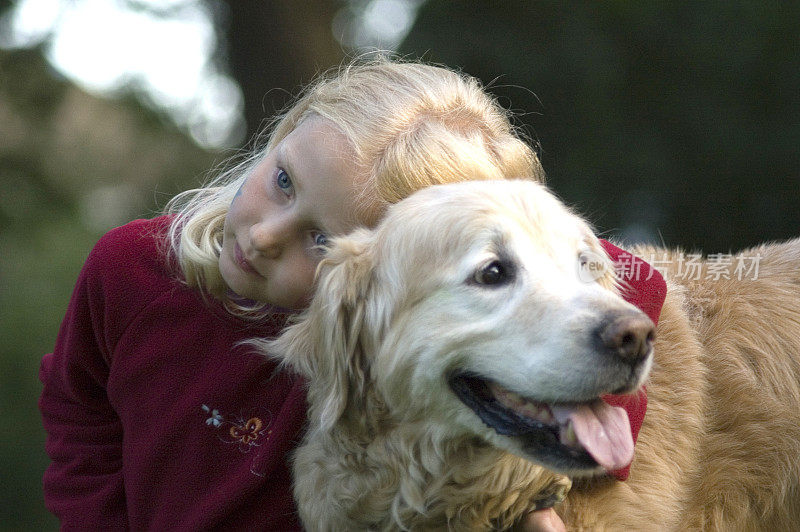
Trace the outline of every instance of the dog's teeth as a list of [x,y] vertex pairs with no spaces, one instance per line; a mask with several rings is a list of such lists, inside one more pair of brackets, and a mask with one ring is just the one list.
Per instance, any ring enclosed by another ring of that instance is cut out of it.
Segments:
[[518,410],[525,415],[530,418],[543,423],[548,424],[552,423],[554,419],[549,409],[545,406],[540,406],[526,401],[524,404],[520,406]]
[[524,416],[545,424],[552,424],[555,420],[550,409],[546,406],[537,404],[530,402],[522,396],[516,393],[506,389],[492,382],[488,385],[492,394],[498,402],[507,408],[511,409]]
[[489,382],[489,388],[494,397],[507,407],[515,407],[517,408],[522,407],[527,403],[523,397],[516,393],[501,387],[499,385]]
[[512,405],[521,406],[525,402],[521,396],[508,390],[505,394],[505,396]]
[[538,419],[544,423],[550,424],[554,422],[554,419],[548,407],[541,407],[539,413]]
[[572,421],[571,420],[564,426],[562,425],[560,432],[560,436],[561,442],[565,445],[576,448],[580,446],[574,428]]
[[538,410],[535,406],[530,403],[526,402],[519,406],[518,411],[527,417],[531,418],[535,418],[538,414]]
[[568,443],[572,445],[577,445],[578,441],[574,428],[574,426],[571,421],[568,425],[567,430],[567,439]]

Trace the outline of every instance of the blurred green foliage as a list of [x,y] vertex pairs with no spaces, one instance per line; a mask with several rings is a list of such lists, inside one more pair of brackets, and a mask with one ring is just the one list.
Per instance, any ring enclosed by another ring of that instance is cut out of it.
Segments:
[[130,99],[112,101],[89,95],[57,76],[49,69],[38,49],[10,51],[0,50],[0,233],[0,410],[3,416],[0,435],[0,530],[44,530],[57,528],[56,520],[44,509],[40,480],[47,463],[44,447],[44,433],[36,403],[41,389],[37,376],[41,355],[51,351],[77,275],[91,247],[103,232],[132,218],[153,216],[174,192],[196,185],[217,155],[199,149],[165,119]]
[[721,1],[694,2],[511,0],[500,1],[430,0],[420,10],[416,24],[401,51],[460,68],[486,82],[505,106],[524,112],[521,125],[541,144],[541,155],[550,186],[605,230],[622,237],[660,239],[669,244],[722,253],[766,240],[787,238],[800,234],[800,72],[800,2]]
[[4,226],[0,238],[0,244],[4,257],[0,270],[2,328],[0,333],[0,402],[3,408],[4,421],[0,430],[0,476],[5,480],[0,487],[2,510],[0,514],[0,529],[15,530],[42,530],[55,527],[54,519],[44,511],[41,493],[41,476],[47,463],[43,447],[44,435],[36,403],[41,388],[36,377],[40,356],[51,350],[57,330],[78,271],[96,236],[81,226],[69,212],[56,210],[26,226]]

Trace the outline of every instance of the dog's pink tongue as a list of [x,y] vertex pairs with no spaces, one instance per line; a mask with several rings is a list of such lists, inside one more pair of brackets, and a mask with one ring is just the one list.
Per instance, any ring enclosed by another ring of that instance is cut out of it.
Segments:
[[603,467],[608,471],[620,470],[630,464],[633,458],[634,447],[629,420],[626,412],[623,408],[612,406],[599,400],[592,403],[574,407],[556,406],[550,406],[554,416],[561,425],[571,420],[577,438],[587,452]]

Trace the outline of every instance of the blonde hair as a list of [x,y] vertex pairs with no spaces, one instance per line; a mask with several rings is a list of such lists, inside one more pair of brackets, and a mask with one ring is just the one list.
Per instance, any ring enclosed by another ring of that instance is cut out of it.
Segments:
[[336,124],[354,149],[356,167],[366,176],[359,203],[361,219],[380,215],[386,207],[427,186],[465,180],[517,178],[543,179],[543,171],[536,155],[512,125],[509,113],[487,94],[475,78],[446,68],[380,56],[367,60],[356,60],[321,76],[308,87],[288,110],[274,119],[263,148],[256,147],[249,156],[214,179],[205,187],[180,193],[168,203],[166,211],[176,214],[170,226],[169,239],[186,283],[223,300],[229,308],[243,309],[231,301],[218,267],[224,221],[233,197],[255,164],[309,116],[321,116]]

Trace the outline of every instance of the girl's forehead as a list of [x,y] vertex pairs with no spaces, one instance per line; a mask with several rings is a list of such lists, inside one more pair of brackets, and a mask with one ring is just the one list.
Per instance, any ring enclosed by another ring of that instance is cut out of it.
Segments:
[[347,166],[354,169],[357,165],[356,154],[348,139],[338,126],[328,119],[313,115],[302,120],[276,147],[278,155],[296,166],[305,165],[310,170],[316,170],[323,173],[327,170]]

